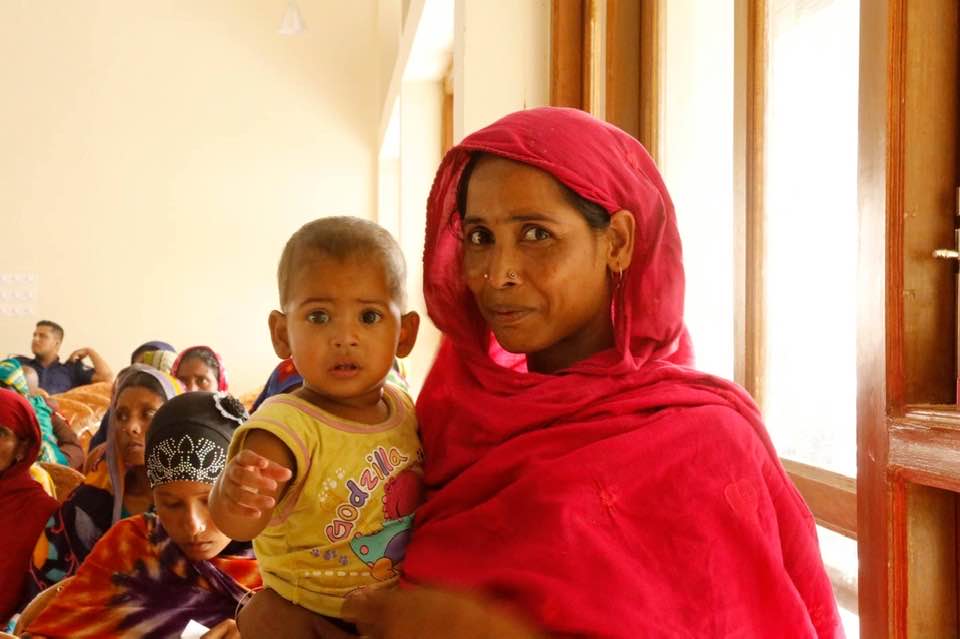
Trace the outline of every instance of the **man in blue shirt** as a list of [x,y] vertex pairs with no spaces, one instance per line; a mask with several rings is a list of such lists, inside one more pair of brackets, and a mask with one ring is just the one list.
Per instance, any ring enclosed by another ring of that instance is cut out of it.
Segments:
[[[74,387],[101,381],[109,382],[113,380],[113,373],[102,357],[93,348],[81,348],[70,354],[66,363],[60,363],[59,350],[62,343],[64,332],[61,326],[51,321],[43,320],[37,323],[32,340],[31,349],[35,358],[18,357],[22,364],[28,365],[36,370],[39,380],[39,386],[51,394],[62,393]],[[90,357],[93,368],[83,365],[83,359]]]

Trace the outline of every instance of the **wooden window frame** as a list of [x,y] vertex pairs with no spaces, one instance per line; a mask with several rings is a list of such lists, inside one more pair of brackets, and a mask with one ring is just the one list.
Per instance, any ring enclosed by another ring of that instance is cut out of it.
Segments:
[[[660,38],[661,0],[552,0],[551,26],[550,105],[582,109],[616,125],[641,141],[656,161],[658,153],[658,142],[660,90]],[[594,72],[602,65],[602,79]],[[602,96],[602,105],[597,103],[597,95]],[[602,19],[602,29],[596,24]]]

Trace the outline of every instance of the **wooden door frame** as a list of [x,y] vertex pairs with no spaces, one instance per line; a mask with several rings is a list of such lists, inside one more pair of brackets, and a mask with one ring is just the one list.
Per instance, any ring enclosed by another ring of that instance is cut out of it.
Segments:
[[897,139],[897,131],[890,128],[899,118],[890,112],[889,87],[898,84],[887,75],[895,66],[889,40],[890,13],[901,0],[876,0],[862,3],[861,16],[858,182],[859,223],[857,361],[858,514],[859,594],[860,636],[882,639],[890,635],[890,534],[891,495],[886,474],[889,448],[887,418],[889,389],[887,381],[898,377],[888,356],[887,329],[891,314],[896,318],[895,303],[887,306],[887,285],[896,275],[889,273],[889,265],[898,263],[888,255],[887,209],[892,204],[887,188],[889,171],[887,145]]
[[956,408],[916,406],[925,396],[941,403],[953,396],[954,365],[943,356],[954,345],[949,317],[955,312],[952,274],[929,258],[931,250],[952,240],[953,216],[935,209],[953,194],[942,183],[956,181],[958,99],[957,92],[957,7],[955,1],[864,0],[861,5],[861,30],[859,188],[860,228],[858,335],[858,527],[861,636],[881,639],[919,636],[954,637],[958,636],[957,495],[960,491],[960,417]]

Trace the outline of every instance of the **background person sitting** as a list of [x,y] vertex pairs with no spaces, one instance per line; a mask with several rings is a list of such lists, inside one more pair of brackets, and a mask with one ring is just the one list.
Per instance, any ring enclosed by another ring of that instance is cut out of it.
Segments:
[[0,529],[0,590],[0,631],[17,608],[23,594],[32,550],[36,539],[50,515],[59,507],[57,501],[45,493],[43,489],[31,476],[29,470],[40,450],[40,431],[34,412],[24,397],[9,389],[0,389],[0,512],[4,513],[4,522]]
[[[131,353],[131,364],[144,364],[166,373],[170,373],[177,358],[176,349],[168,343],[161,341],[151,341],[140,345]],[[90,449],[105,443],[110,415],[111,411],[107,410],[101,420],[100,426],[90,442]]]
[[182,351],[172,367],[172,373],[183,385],[186,392],[203,391],[227,391],[229,387],[225,368],[221,355],[208,346],[193,346]]
[[47,399],[37,393],[37,373],[32,367],[24,367],[15,359],[0,360],[0,386],[15,391],[27,399],[34,411],[39,424],[41,435],[41,443],[38,461],[67,465],[79,470],[82,466],[85,458],[83,450],[76,435],[63,418],[58,415]]
[[[114,379],[112,371],[103,358],[93,349],[88,347],[75,350],[69,356],[66,363],[60,363],[59,352],[64,334],[63,328],[57,323],[47,320],[43,320],[37,323],[32,339],[31,348],[34,358],[22,356],[17,358],[23,364],[29,365],[36,370],[39,378],[39,387],[51,394],[65,392],[77,386],[98,382],[110,382]],[[92,361],[93,369],[82,363],[87,357]]]

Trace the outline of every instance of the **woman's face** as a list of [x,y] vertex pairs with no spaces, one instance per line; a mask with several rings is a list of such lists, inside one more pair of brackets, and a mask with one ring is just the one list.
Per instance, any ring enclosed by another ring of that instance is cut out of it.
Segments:
[[479,160],[469,180],[463,224],[463,268],[465,279],[483,317],[502,346],[510,352],[528,354],[528,368],[541,372],[554,372],[613,346],[608,275],[608,232],[591,229],[582,215],[566,198],[560,186],[551,175],[527,165],[495,157],[485,157]]
[[117,399],[114,416],[115,424],[117,429],[116,440],[118,453],[128,467],[145,465],[144,448],[146,435],[155,413],[165,401],[151,390],[143,387],[130,387],[123,390]]
[[154,501],[157,514],[169,536],[181,549],[189,559],[195,561],[208,560],[218,555],[230,543],[230,539],[216,527],[209,512],[208,501],[212,486],[204,483],[191,481],[178,481],[162,485],[154,489]]
[[17,463],[17,458],[25,454],[27,442],[20,439],[13,430],[0,424],[0,474]]
[[180,362],[176,375],[184,386],[187,392],[202,391],[218,391],[218,380],[215,371],[210,367],[201,359],[197,357],[191,357]]

